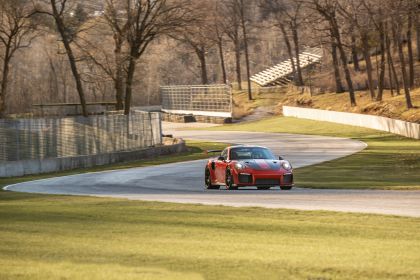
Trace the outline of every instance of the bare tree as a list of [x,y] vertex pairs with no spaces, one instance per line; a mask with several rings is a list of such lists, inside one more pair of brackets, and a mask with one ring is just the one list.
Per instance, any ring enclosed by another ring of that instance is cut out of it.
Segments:
[[104,12],[102,16],[90,20],[89,24],[94,27],[87,30],[83,36],[79,36],[79,40],[75,42],[78,46],[78,50],[86,57],[87,61],[92,63],[98,67],[106,77],[104,80],[111,79],[114,85],[116,105],[116,110],[124,110],[124,95],[126,72],[126,65],[128,60],[127,47],[127,34],[129,26],[128,17],[123,13],[125,7],[121,1],[113,0],[106,0]]
[[342,93],[344,92],[344,88],[342,84],[340,69],[339,61],[337,51],[337,43],[335,39],[333,31],[330,29],[331,50],[334,73],[336,88],[336,93]]
[[[88,115],[85,93],[80,73],[78,67],[77,60],[72,44],[78,32],[80,32],[78,23],[77,25],[73,20],[69,20],[69,11],[68,7],[70,1],[66,0],[42,0],[36,7],[36,13],[43,14],[50,16],[53,18],[58,32],[60,36],[67,55],[72,73],[76,84],[76,88],[78,93],[82,109],[83,116],[87,117]],[[48,9],[41,3],[48,3],[49,7]],[[77,3],[71,3],[73,5]]]
[[357,44],[356,37],[353,33],[351,36],[351,49],[353,66],[354,64],[354,69],[356,72],[360,71],[359,58],[358,53],[358,49]]
[[409,84],[412,89],[414,86],[415,77],[414,62],[413,41],[412,37],[413,25],[413,21],[415,20],[415,16],[414,12],[416,11],[416,1],[411,0],[408,5],[407,18],[407,31],[406,35],[407,39],[408,59],[409,75]]
[[105,20],[112,32],[114,44],[114,65],[112,69],[106,68],[114,82],[115,91],[117,104],[116,109],[120,110],[124,109],[124,88],[125,72],[124,70],[127,59],[127,55],[123,53],[123,47],[125,42],[126,42],[129,25],[128,18],[123,17],[121,10],[115,0],[106,0],[106,6],[104,16]]
[[388,69],[389,81],[391,89],[391,93],[393,96],[394,84],[396,91],[397,95],[400,95],[400,84],[399,79],[394,62],[394,59],[392,53],[392,45],[391,47],[392,42],[391,38],[392,38],[391,32],[389,30],[392,24],[389,20],[385,25],[386,33],[385,31],[386,52],[388,65]]
[[347,1],[337,1],[338,12],[348,21],[349,25],[357,31],[361,42],[364,59],[366,63],[366,71],[368,79],[368,85],[370,93],[372,100],[375,99],[376,95],[374,83],[373,78],[373,66],[371,58],[371,51],[370,53],[372,47],[370,43],[371,41],[372,19],[367,13],[365,8],[363,5],[364,1],[345,0]]
[[404,44],[402,36],[403,36],[404,18],[404,11],[407,11],[405,4],[407,4],[402,1],[391,1],[391,7],[393,11],[392,16],[392,33],[398,49],[398,54],[400,62],[401,68],[402,78],[406,103],[407,108],[409,109],[413,108],[410,92],[410,85],[409,78],[406,67],[406,61],[404,53],[404,48],[403,44]]
[[201,83],[205,85],[209,84],[207,64],[207,55],[216,42],[215,41],[214,27],[212,17],[213,15],[211,10],[214,3],[206,1],[203,2],[199,1],[192,5],[193,17],[197,19],[194,24],[180,30],[182,31],[171,34],[171,37],[180,42],[188,49],[191,49],[198,59],[200,65],[201,79]]
[[216,41],[218,48],[220,63],[222,74],[223,83],[226,84],[228,83],[226,66],[224,52],[224,41],[225,43],[224,35],[221,31],[220,28],[221,27],[217,25],[215,26],[216,36]]
[[416,32],[417,52],[417,61],[419,61],[420,63],[420,3],[417,3],[417,5],[414,10],[415,12],[415,19],[414,17],[415,23]]
[[7,110],[6,98],[8,91],[10,64],[17,51],[23,48],[29,47],[29,46],[36,35],[34,32],[34,26],[28,17],[29,15],[28,6],[24,3],[27,1],[15,0],[0,0],[0,47],[1,45],[0,61],[2,61],[2,68],[0,86],[0,118],[4,118]]
[[300,43],[299,30],[304,17],[303,12],[303,1],[291,1],[287,4],[287,8],[282,9],[283,17],[287,18],[287,25],[288,25],[292,35],[294,45],[294,49],[296,64],[296,83],[300,86],[304,84],[302,71],[300,59]]
[[251,80],[250,65],[249,49],[248,34],[248,22],[249,20],[246,13],[249,9],[248,3],[245,1],[249,1],[247,0],[235,0],[238,7],[240,18],[242,33],[244,45],[245,54],[246,66],[247,75],[248,93],[248,99],[251,100],[253,99],[252,94]]
[[335,41],[340,54],[340,56],[346,79],[349,92],[350,102],[352,106],[356,106],[356,102],[354,88],[350,70],[348,66],[348,60],[347,56],[342,39],[340,28],[337,15],[338,5],[337,1],[331,0],[308,0],[309,7],[313,9],[319,13],[324,19],[328,23],[331,30],[331,35]]
[[237,7],[234,2],[230,1],[224,1],[221,10],[223,16],[222,27],[223,31],[234,45],[235,61],[236,78],[238,85],[238,89],[242,90],[242,69],[241,65],[242,45],[243,39],[242,41],[242,36],[240,30],[241,23],[240,22],[240,18],[237,9]]
[[213,39],[217,45],[219,54],[219,57],[222,75],[223,83],[226,84],[228,83],[227,73],[226,66],[226,61],[224,53],[225,39],[225,35],[223,31],[224,28],[223,23],[224,18],[223,14],[219,12],[219,10],[222,6],[221,1],[217,0],[215,4],[215,6],[212,10],[212,16],[211,21],[212,21]]
[[243,48],[245,56],[246,69],[248,89],[248,96],[249,100],[252,100],[252,94],[250,66],[249,41],[249,36],[248,31],[250,19],[248,14],[251,8],[249,0],[229,0],[225,2],[225,7],[226,11],[229,15],[229,21],[227,22],[226,33],[231,39],[235,46],[237,77],[239,89],[243,89],[241,83],[242,83],[240,62],[241,56],[241,44],[243,44]]
[[185,0],[135,0],[137,1],[127,0],[127,4],[125,8],[129,24],[127,35],[127,39],[129,47],[129,56],[126,83],[125,106],[125,114],[129,114],[131,107],[132,93],[134,77],[136,70],[136,63],[146,51],[152,42],[162,35],[168,35],[178,31],[190,25],[192,21],[189,1]]
[[[385,79],[386,61],[386,36],[387,38],[386,29],[386,23],[388,19],[385,15],[383,11],[383,1],[361,0],[362,5],[363,5],[367,12],[368,16],[372,22],[374,28],[378,34],[380,49],[381,58],[378,67],[378,93],[376,97],[376,101],[382,101],[384,86]],[[370,58],[370,53],[368,53],[368,54]]]
[[296,67],[295,56],[293,52],[292,44],[290,38],[288,30],[288,25],[285,17],[283,12],[286,8],[284,6],[283,0],[260,0],[260,6],[263,10],[263,14],[268,15],[272,15],[275,21],[274,26],[280,29],[287,51],[291,65],[293,74],[296,82],[298,79],[298,74]]

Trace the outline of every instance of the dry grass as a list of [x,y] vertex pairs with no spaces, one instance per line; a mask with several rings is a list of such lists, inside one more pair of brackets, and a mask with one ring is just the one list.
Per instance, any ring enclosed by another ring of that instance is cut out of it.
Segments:
[[280,102],[284,101],[286,96],[287,88],[281,88],[265,89],[258,87],[253,87],[253,100],[249,101],[247,89],[242,91],[236,90],[233,91],[233,117],[236,119],[240,119],[249,115],[252,114],[255,109],[259,107],[273,107]]
[[360,91],[356,93],[357,106],[351,107],[347,93],[339,94],[333,93],[329,93],[311,97],[309,94],[300,94],[295,91],[289,91],[284,99],[278,103],[278,107],[282,107],[284,105],[297,106],[328,110],[348,112],[376,115],[413,122],[420,123],[420,88],[412,91],[411,95],[413,103],[418,108],[407,110],[404,95],[395,96],[391,96],[390,91],[385,91],[383,101],[379,102],[371,99],[368,91]]

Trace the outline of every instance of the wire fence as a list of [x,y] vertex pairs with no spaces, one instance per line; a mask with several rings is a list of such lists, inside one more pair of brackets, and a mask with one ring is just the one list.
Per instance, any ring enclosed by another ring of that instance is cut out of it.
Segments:
[[0,120],[0,162],[53,158],[82,156],[134,150],[155,146],[162,144],[161,131],[161,121],[159,113],[152,113],[133,111],[129,116],[114,114],[100,116],[61,118],[22,119],[10,120]]
[[160,88],[163,110],[194,112],[213,112],[232,113],[232,97],[231,88],[226,85],[201,85],[199,86],[164,86]]

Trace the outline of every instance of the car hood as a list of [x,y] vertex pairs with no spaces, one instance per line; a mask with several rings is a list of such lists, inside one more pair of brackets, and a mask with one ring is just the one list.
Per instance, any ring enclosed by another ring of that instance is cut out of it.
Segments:
[[242,164],[248,168],[255,170],[279,170],[281,167],[281,161],[277,160],[256,159],[252,160],[247,160],[237,161]]

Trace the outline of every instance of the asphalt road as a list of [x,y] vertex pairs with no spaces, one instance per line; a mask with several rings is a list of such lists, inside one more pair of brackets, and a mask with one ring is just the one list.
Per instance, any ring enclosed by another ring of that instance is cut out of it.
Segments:
[[[258,191],[252,188],[235,191],[217,190],[204,190],[203,170],[205,165],[205,161],[199,161],[187,162],[124,170],[85,174],[55,178],[19,184],[7,187],[11,191],[48,194],[83,195],[105,197],[126,198],[132,200],[139,200],[233,206],[237,207],[248,206],[275,208],[284,208],[304,210],[325,210],[385,214],[420,217],[420,191],[406,192],[402,191],[338,190],[318,190],[295,188],[291,191],[281,191],[277,189],[266,191]],[[178,137],[201,140],[208,140],[231,143],[263,145],[271,148],[276,153],[289,159],[295,168],[311,165],[349,155],[364,149],[366,145],[362,142],[346,139],[316,136],[239,132],[175,131],[175,127],[165,124],[165,133],[171,133]]]

